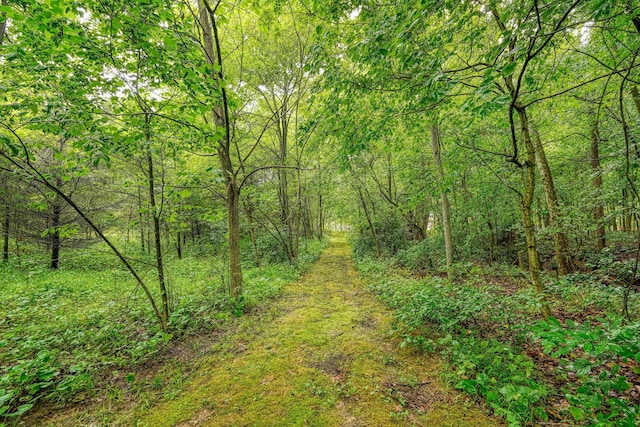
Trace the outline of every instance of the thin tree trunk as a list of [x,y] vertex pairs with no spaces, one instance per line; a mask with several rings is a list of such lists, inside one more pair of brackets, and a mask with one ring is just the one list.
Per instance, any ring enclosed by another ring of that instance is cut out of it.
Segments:
[[628,199],[629,199],[629,192],[627,188],[622,188],[622,199],[623,203],[622,210],[623,214],[622,215],[622,231],[627,233],[631,232],[631,216],[629,213],[631,209]]
[[381,249],[374,226],[373,226],[370,214],[363,194],[360,188],[356,187],[361,204],[373,239],[376,250],[376,254],[379,259],[381,256]]
[[250,201],[245,199],[243,202],[243,206],[247,220],[252,246],[254,252],[255,266],[260,267],[261,262],[259,250],[257,244],[254,222],[253,217],[253,213],[251,208]]
[[318,195],[318,236],[321,240],[324,234],[324,226],[323,205],[323,199],[321,190],[319,188]]
[[600,164],[599,147],[600,139],[597,119],[592,126],[590,154],[591,154],[591,165],[593,176],[593,184],[595,192],[595,197],[596,205],[594,211],[594,219],[596,227],[596,231],[595,235],[596,239],[596,245],[599,250],[604,249],[606,243],[605,238],[604,208],[600,198],[601,194],[601,189],[603,182]]
[[182,258],[182,234],[179,230],[177,233],[176,244],[176,250],[178,258],[180,261]]
[[382,256],[380,244],[374,227],[372,222],[371,215],[361,188],[360,187],[357,182],[357,177],[351,165],[349,169],[353,178],[358,197],[361,205],[371,233],[374,243],[376,251],[376,255],[379,259]]
[[59,229],[60,223],[61,207],[57,199],[52,207],[51,223],[51,227],[53,231],[49,233],[51,245],[51,256],[50,269],[59,269],[60,239],[60,234]]
[[228,223],[230,296],[237,299],[242,293],[242,272],[240,258],[240,247],[239,243],[240,237],[239,189],[231,158],[231,140],[228,107],[228,100],[226,90],[223,84],[223,70],[222,56],[216,22],[214,13],[206,0],[199,0],[200,20],[203,36],[205,55],[212,68],[211,78],[216,88],[220,90],[222,97],[222,105],[218,104],[214,106],[213,113],[215,126],[224,129],[224,136],[218,143],[218,155],[225,180]]
[[152,215],[154,236],[154,243],[158,281],[161,293],[162,312],[161,313],[163,323],[167,324],[169,313],[168,295],[165,281],[161,240],[161,234],[159,212],[155,196],[155,190],[154,167],[150,144],[149,117],[150,116],[146,115],[146,138],[148,185],[150,209]]
[[431,126],[431,140],[432,150],[436,171],[441,189],[441,202],[443,221],[443,226],[445,245],[446,261],[449,278],[452,277],[451,267],[453,263],[454,248],[453,243],[451,227],[451,211],[448,197],[444,187],[445,183],[444,176],[444,172],[441,159],[440,150],[440,142],[437,121],[434,120],[433,124]]
[[550,224],[555,230],[553,234],[557,267],[559,276],[565,275],[571,272],[571,266],[568,260],[567,252],[569,248],[569,242],[560,220],[560,209],[559,202],[552,175],[540,137],[537,131],[533,131],[533,143],[537,161],[541,174],[549,216]]
[[527,251],[530,276],[534,288],[540,300],[542,312],[545,318],[551,316],[551,311],[544,295],[544,287],[541,280],[541,267],[538,253],[531,207],[534,199],[535,183],[535,173],[536,155],[534,147],[529,131],[528,117],[524,108],[516,108],[520,118],[521,132],[526,151],[527,157],[525,164],[525,183],[521,206]]
[[634,104],[639,115],[640,115],[640,93],[638,89],[637,85],[633,84],[631,86],[631,93],[634,103]]
[[317,219],[318,217],[317,224],[317,235],[319,239],[323,239],[325,225],[324,222],[325,221],[323,209],[323,196],[322,192],[323,184],[322,174],[323,170],[320,167],[318,174],[317,186],[318,190],[318,210]]
[[9,204],[5,201],[5,208],[3,226],[3,262],[7,262],[9,258],[9,248],[10,226],[10,209]]
[[151,218],[151,210],[149,205],[147,203],[146,220],[146,246],[147,252],[150,256],[151,254],[151,247],[152,249],[151,240],[151,232],[150,228]]
[[238,298],[242,292],[242,275],[240,253],[240,225],[239,202],[239,189],[234,181],[230,181],[227,188],[228,224],[229,233],[230,289],[230,294],[232,298]]
[[[0,46],[2,46],[4,41],[4,37],[5,37],[7,23],[6,14],[2,13],[4,14],[0,14]],[[8,0],[2,0],[0,4],[3,6],[7,6],[8,4]]]
[[141,248],[142,252],[145,252],[145,231],[143,213],[142,206],[142,202],[141,189],[139,185],[138,188],[138,212],[140,232],[140,238]]

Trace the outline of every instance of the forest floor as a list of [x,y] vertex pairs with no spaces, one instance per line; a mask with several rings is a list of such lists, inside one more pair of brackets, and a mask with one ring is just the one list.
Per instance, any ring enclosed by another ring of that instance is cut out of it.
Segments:
[[[221,337],[214,350],[202,359],[190,362],[198,365],[179,393],[167,398],[145,403],[135,402],[113,409],[110,424],[145,426],[285,426],[298,425],[321,426],[490,426],[503,425],[502,421],[491,417],[464,395],[445,386],[440,379],[438,360],[410,349],[399,349],[400,338],[392,333],[392,315],[363,286],[351,262],[351,250],[345,238],[332,238],[329,246],[301,279],[285,287],[280,297],[270,302],[268,307],[241,318],[233,331]],[[56,425],[66,425],[65,416],[49,420]]]

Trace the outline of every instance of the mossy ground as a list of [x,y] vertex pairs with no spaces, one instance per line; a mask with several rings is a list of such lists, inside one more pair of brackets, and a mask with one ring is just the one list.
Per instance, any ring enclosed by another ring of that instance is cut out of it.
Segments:
[[236,330],[221,339],[212,355],[198,361],[199,368],[183,386],[181,392],[155,403],[138,404],[110,417],[109,424],[117,424],[156,427],[165,426],[392,426],[400,425],[435,426],[494,426],[502,423],[486,415],[476,406],[457,393],[445,387],[439,380],[437,360],[398,347],[399,339],[391,333],[391,315],[363,287],[351,262],[349,245],[344,237],[334,237],[322,256],[300,280],[285,287],[281,297],[272,302],[272,306],[259,314],[242,317]]

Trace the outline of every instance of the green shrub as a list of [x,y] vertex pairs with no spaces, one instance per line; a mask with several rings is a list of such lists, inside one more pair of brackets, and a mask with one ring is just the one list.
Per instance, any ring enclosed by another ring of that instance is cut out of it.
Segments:
[[510,346],[493,339],[485,340],[470,336],[454,336],[450,334],[438,341],[438,350],[456,370],[450,375],[456,387],[470,394],[483,397],[496,414],[502,416],[514,427],[538,419],[546,420],[547,416],[541,404],[548,393],[547,387],[535,379],[535,367],[532,361],[524,355],[518,353]]
[[431,271],[437,268],[442,254],[442,251],[440,247],[434,247],[434,240],[429,238],[418,242],[412,242],[404,249],[399,250],[396,256],[398,264],[413,271]]
[[[406,246],[405,231],[404,224],[402,220],[393,214],[389,214],[382,218],[375,219],[372,224],[375,231],[379,246],[382,254],[389,256],[395,255],[398,251]],[[376,246],[369,225],[365,223],[359,225],[357,234],[353,242],[354,254],[357,258],[369,255],[376,255]]]

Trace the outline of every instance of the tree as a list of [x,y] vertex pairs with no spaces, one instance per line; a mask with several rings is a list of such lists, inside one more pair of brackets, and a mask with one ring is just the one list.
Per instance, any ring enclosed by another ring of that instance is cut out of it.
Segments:
[[440,186],[441,186],[441,197],[442,217],[446,256],[447,268],[450,279],[452,276],[451,268],[453,261],[453,242],[451,228],[451,210],[446,189],[444,186],[445,182],[444,170],[442,164],[440,152],[440,140],[437,119],[431,124],[431,143],[435,167]]

